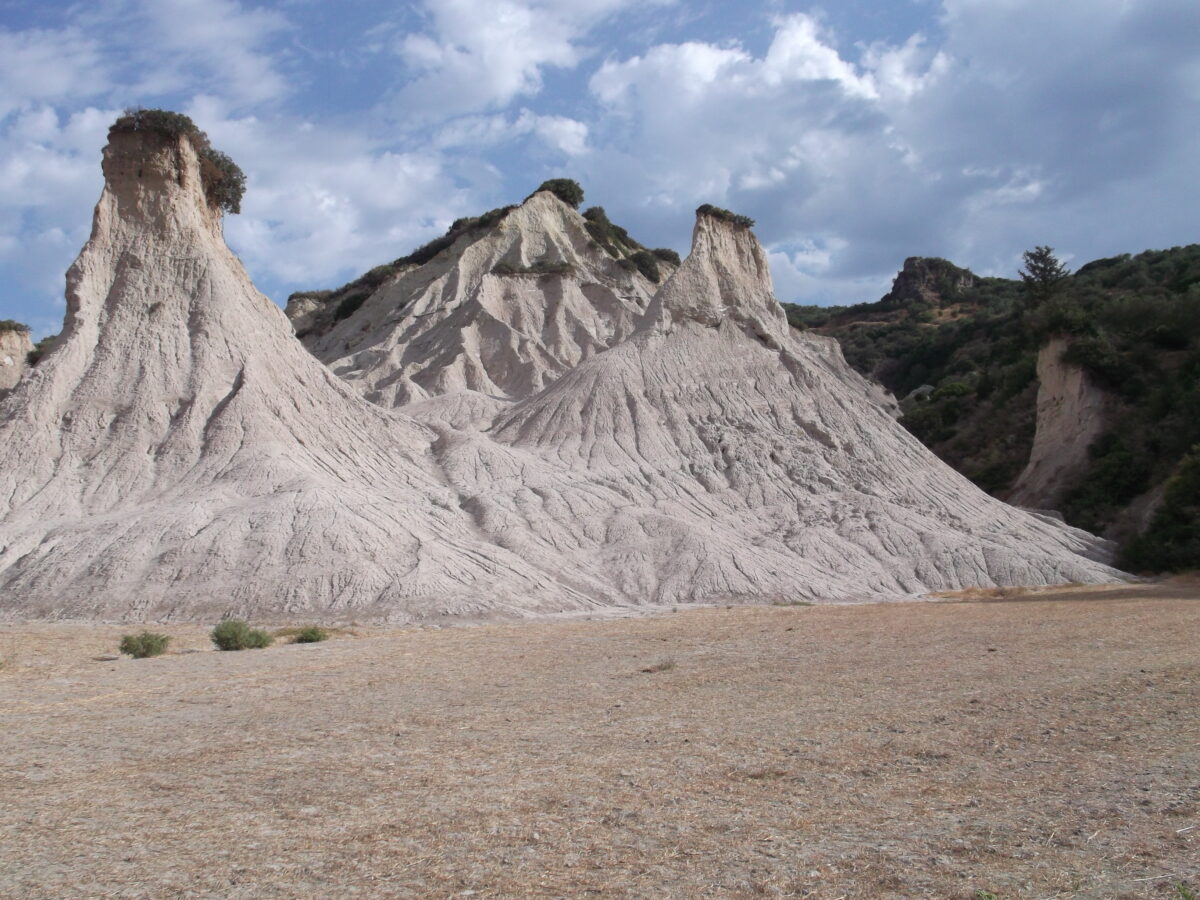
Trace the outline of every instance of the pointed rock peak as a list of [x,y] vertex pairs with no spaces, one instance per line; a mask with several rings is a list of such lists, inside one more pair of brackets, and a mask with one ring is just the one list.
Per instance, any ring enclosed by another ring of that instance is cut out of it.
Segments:
[[659,319],[664,324],[690,320],[714,327],[727,319],[749,326],[760,336],[777,338],[787,332],[786,316],[774,295],[766,254],[751,230],[753,220],[706,204],[698,209],[690,254],[657,295],[647,317]]

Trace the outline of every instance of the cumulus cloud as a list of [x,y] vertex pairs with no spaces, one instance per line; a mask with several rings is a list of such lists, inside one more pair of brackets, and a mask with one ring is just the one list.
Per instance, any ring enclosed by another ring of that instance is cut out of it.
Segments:
[[649,4],[628,0],[424,0],[428,27],[420,32],[397,33],[391,46],[416,77],[400,89],[397,98],[402,109],[437,119],[500,108],[517,99],[540,93],[546,69],[572,69],[589,53],[582,40],[595,25],[620,11],[647,5],[666,5],[673,0],[649,0]]
[[1039,2],[1035,0],[946,0],[939,35],[914,34],[902,43],[841,46],[812,16],[798,14],[775,19],[770,46],[754,55],[740,45],[691,42],[659,45],[637,55],[607,60],[592,76],[589,89],[609,114],[606,128],[592,127],[593,181],[641,201],[612,204],[614,212],[658,228],[700,201],[719,202],[759,219],[758,233],[771,243],[780,296],[827,302],[868,284],[881,284],[908,254],[944,255],[986,271],[1013,272],[1021,250],[1037,243],[1085,246],[1095,255],[1172,241],[1185,227],[1172,212],[1162,228],[1149,211],[1163,207],[1162,187],[1185,185],[1177,211],[1195,207],[1195,180],[1178,177],[1200,125],[1195,98],[1200,80],[1200,48],[1178,36],[1200,30],[1200,8],[1180,0]]
[[129,103],[140,103],[147,98],[192,91],[201,83],[205,92],[219,94],[232,103],[244,106],[282,98],[288,91],[288,80],[280,70],[281,59],[272,41],[290,28],[287,18],[277,11],[250,7],[236,0],[100,0],[78,10],[76,26],[91,34],[105,36],[105,54],[110,67],[120,71],[119,85]]
[[339,37],[323,34],[332,14],[308,0],[97,0],[31,19],[38,27],[0,29],[0,270],[12,294],[61,297],[62,273],[84,239],[100,187],[99,154],[107,126],[125,104],[159,105],[184,110],[245,168],[250,181],[242,216],[227,220],[227,235],[262,288],[278,299],[290,289],[328,285],[402,254],[443,230],[452,219],[517,199],[545,176],[580,178],[590,197],[646,244],[686,249],[694,206],[711,201],[757,218],[781,298],[830,303],[875,299],[906,255],[941,255],[984,272],[1014,273],[1023,248],[1047,243],[1078,259],[1192,240],[1199,186],[1194,176],[1194,135],[1200,132],[1200,7],[1192,0],[940,0],[937,17],[889,42],[856,43],[811,14],[780,15],[773,0],[737,7],[656,0],[430,0],[397,6],[380,26],[374,4],[339,6]]

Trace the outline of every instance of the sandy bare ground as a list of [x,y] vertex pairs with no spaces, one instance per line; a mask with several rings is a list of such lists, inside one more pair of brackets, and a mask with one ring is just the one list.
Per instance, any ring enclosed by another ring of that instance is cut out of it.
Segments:
[[[9,625],[0,634],[0,894],[6,897],[771,896],[846,897],[1180,897],[1200,881],[1200,585],[1174,585],[1040,593],[1031,599],[857,606],[702,609],[654,618],[390,632],[369,629],[322,644],[235,653],[195,652],[142,661],[103,661],[126,626]],[[171,627],[177,649],[206,649],[205,629]]]

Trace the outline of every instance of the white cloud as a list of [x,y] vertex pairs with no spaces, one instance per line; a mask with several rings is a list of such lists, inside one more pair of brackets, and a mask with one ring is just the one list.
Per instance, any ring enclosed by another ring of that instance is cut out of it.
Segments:
[[194,92],[200,84],[207,93],[219,94],[235,105],[245,106],[280,99],[289,92],[288,80],[280,70],[281,58],[273,42],[291,28],[285,15],[272,10],[250,7],[237,0],[100,0],[75,9],[72,28],[97,37],[102,43],[97,49],[112,75],[110,89],[120,90],[122,103],[148,105],[145,100],[171,94]]
[[[700,201],[720,203],[757,218],[759,234],[774,245],[780,291],[810,289],[813,297],[836,298],[855,285],[882,284],[908,254],[942,255],[984,270],[994,267],[1006,273],[1023,248],[1048,241],[1068,251],[1072,235],[1097,255],[1180,241],[1179,210],[1193,208],[1200,193],[1194,179],[1180,178],[1200,127],[1195,97],[1200,83],[1200,46],[1180,36],[1200,31],[1200,7],[1189,0],[1061,0],[946,0],[939,44],[918,33],[897,45],[879,43],[841,49],[815,19],[801,14],[776,19],[770,47],[757,56],[738,45],[692,42],[662,45],[600,66],[589,83],[593,96],[610,114],[603,127],[592,125],[589,185],[636,200],[610,204],[610,212],[644,231],[647,223],[664,228],[668,218],[651,198],[667,198],[676,218]],[[819,269],[809,249],[823,247]],[[1165,186],[1179,194],[1177,203],[1166,200]]]
[[416,78],[399,91],[400,108],[436,119],[500,108],[519,98],[528,98],[541,92],[545,69],[573,69],[589,52],[582,42],[590,28],[620,11],[643,5],[663,5],[673,0],[649,0],[648,4],[629,0],[425,0],[429,26],[425,32],[398,35],[392,46]]
[[500,114],[458,117],[442,127],[433,135],[432,146],[441,149],[470,148],[476,151],[493,148],[530,135],[542,141],[545,146],[566,156],[576,156],[586,152],[589,129],[585,123],[568,117],[553,115],[539,115],[524,107],[514,116]]
[[358,272],[400,256],[444,229],[456,217],[474,212],[468,188],[459,187],[436,151],[403,153],[380,150],[364,135],[328,125],[292,119],[223,119],[193,109],[196,119],[204,121],[213,143],[235,158],[247,173],[248,188],[241,215],[226,218],[226,236],[257,277],[289,285],[321,286],[348,272]]
[[771,86],[809,81],[834,81],[850,94],[874,99],[877,94],[871,79],[860,74],[855,66],[841,57],[836,49],[820,34],[816,20],[804,14],[797,14],[777,20],[774,39],[761,65],[761,80]]
[[98,41],[87,37],[79,28],[71,27],[58,30],[0,31],[0,119],[31,104],[46,103],[68,98],[85,99],[103,92],[109,84],[109,75]]

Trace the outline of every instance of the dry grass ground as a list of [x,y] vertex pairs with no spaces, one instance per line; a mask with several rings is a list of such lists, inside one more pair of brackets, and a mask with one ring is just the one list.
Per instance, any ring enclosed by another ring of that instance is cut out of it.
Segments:
[[[1200,879],[1200,585],[1182,584],[1043,593],[1017,599],[859,606],[702,609],[654,618],[390,632],[366,629],[324,643],[236,653],[194,652],[141,661],[107,661],[126,626],[0,625],[0,894],[6,897],[773,896],[846,897],[1179,897]],[[206,629],[167,627],[177,650],[207,649]]]

